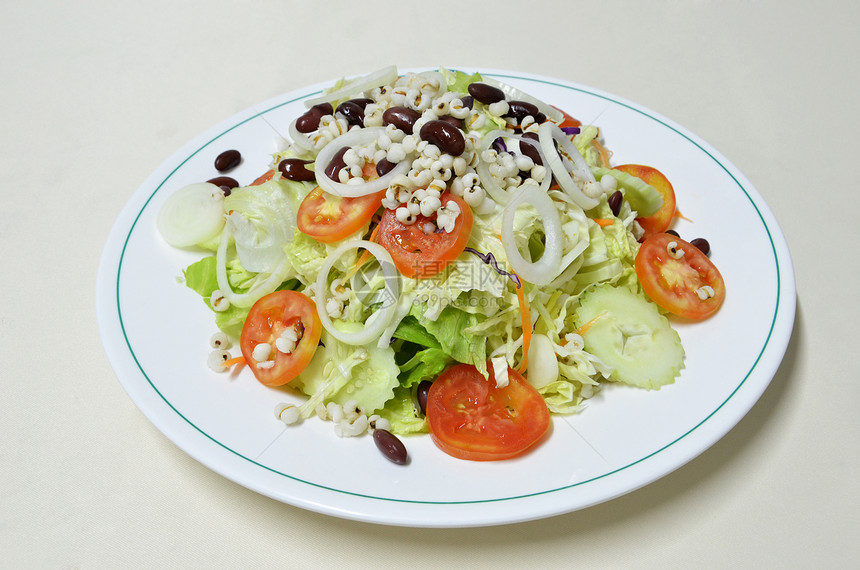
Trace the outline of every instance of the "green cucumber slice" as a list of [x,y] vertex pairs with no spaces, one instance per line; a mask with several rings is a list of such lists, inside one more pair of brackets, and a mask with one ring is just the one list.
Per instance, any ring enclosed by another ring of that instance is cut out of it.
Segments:
[[592,172],[597,180],[608,174],[616,179],[617,183],[624,192],[624,197],[629,203],[631,208],[637,212],[640,217],[648,217],[656,213],[662,208],[663,199],[661,195],[656,189],[639,178],[622,171],[598,166],[591,166]]
[[611,379],[625,384],[648,389],[659,389],[662,385],[672,384],[684,366],[684,352],[679,335],[671,326],[667,318],[661,314],[655,304],[625,287],[614,287],[610,285],[600,285],[582,295],[576,317],[576,327],[582,327],[594,320],[593,324],[582,334],[586,350],[596,356],[613,369]]

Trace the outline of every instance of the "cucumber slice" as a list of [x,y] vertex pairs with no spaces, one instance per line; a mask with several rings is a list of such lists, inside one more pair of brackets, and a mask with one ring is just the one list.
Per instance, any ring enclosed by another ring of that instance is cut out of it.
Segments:
[[590,167],[596,179],[600,180],[603,176],[608,174],[616,179],[632,209],[636,211],[640,217],[648,217],[658,212],[662,206],[663,200],[662,196],[656,189],[639,178],[618,170],[595,166]]
[[576,317],[576,326],[580,327],[594,320],[593,324],[582,334],[585,344],[585,349],[613,368],[611,379],[629,385],[650,389],[658,389],[664,385],[673,383],[684,366],[684,352],[679,335],[671,326],[667,318],[660,313],[656,305],[626,288],[601,285],[583,294]]

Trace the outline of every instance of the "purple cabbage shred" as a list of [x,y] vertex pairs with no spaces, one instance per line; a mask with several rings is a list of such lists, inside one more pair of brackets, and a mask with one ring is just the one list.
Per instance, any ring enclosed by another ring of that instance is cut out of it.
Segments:
[[484,254],[470,247],[467,247],[463,250],[474,254],[480,258],[485,263],[491,266],[498,273],[503,276],[509,277],[516,285],[518,289],[522,287],[522,284],[519,277],[514,273],[508,272],[502,269],[499,265],[493,254],[490,252]]

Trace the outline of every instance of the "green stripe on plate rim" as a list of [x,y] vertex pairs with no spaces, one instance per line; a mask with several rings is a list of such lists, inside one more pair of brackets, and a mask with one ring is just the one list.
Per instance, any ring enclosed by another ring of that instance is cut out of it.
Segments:
[[205,438],[239,458],[265,470],[303,484],[333,492],[363,498],[400,503],[435,505],[489,503],[529,498],[582,486],[608,477],[637,465],[662,452],[685,438],[705,423],[729,402],[745,383],[755,369],[766,349],[773,333],[779,311],[781,288],[779,260],[771,232],[761,212],[747,191],[730,170],[706,149],[683,132],[662,120],[632,105],[586,89],[543,79],[493,73],[484,73],[492,76],[533,82],[579,92],[602,99],[640,114],[671,130],[691,143],[713,160],[737,184],[757,213],[768,236],[774,256],[777,272],[777,293],[773,319],[763,346],[750,369],[738,385],[724,401],[701,421],[673,441],[633,462],[595,477],[565,486],[521,495],[488,499],[463,501],[428,501],[382,497],[343,490],[305,480],[271,468],[232,449],[214,438],[193,423],[169,402],[153,383],[135,354],[125,330],[120,303],[120,280],[125,253],[130,238],[142,214],[152,199],[172,176],[194,156],[226,134],[244,124],[283,106],[318,95],[320,91],[311,92],[256,113],[232,126],[212,138],[179,163],[156,188],[146,201],[130,227],[120,255],[117,271],[116,293],[117,313],[125,342],[136,365],[150,386],[169,408]]

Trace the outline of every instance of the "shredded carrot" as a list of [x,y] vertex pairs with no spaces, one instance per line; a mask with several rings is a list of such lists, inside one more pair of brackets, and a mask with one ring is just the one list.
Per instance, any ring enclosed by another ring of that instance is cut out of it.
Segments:
[[224,361],[220,366],[227,368],[231,367],[235,365],[242,365],[246,364],[246,360],[244,356],[240,356]]
[[[374,257],[369,251],[365,250],[359,258],[355,265],[347,275],[344,279],[349,279],[367,262]],[[377,224],[372,231],[368,241],[375,242],[378,234],[379,228],[379,224]]]
[[574,332],[581,336],[584,334],[605,315],[604,311],[589,321],[578,328]]
[[593,221],[599,225],[599,226],[604,227],[613,225],[614,221],[614,220],[610,219],[594,218]]
[[599,153],[602,167],[608,168],[610,164],[610,159],[611,153],[601,144],[595,139],[593,139],[592,143]]
[[525,376],[528,364],[528,354],[532,332],[532,328],[529,306],[522,283],[517,289],[517,295],[519,304],[523,333],[523,357],[518,371]]
[[693,220],[690,219],[684,216],[681,212],[676,209],[676,210],[674,214],[675,217],[680,218],[689,222],[694,223]]

